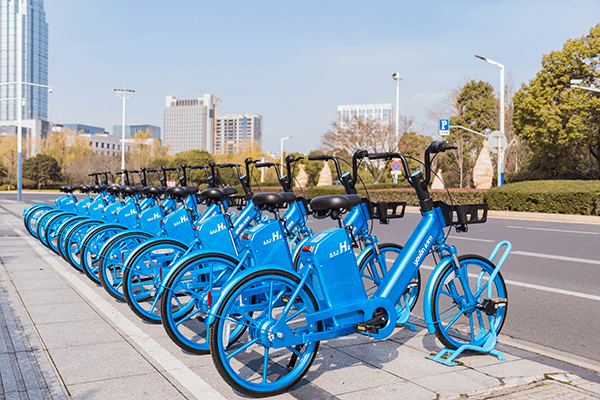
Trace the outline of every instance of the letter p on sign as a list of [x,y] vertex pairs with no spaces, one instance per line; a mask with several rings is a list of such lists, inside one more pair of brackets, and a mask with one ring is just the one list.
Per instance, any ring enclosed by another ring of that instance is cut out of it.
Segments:
[[450,128],[448,119],[440,119],[439,122],[439,132],[440,136],[445,136],[449,135],[449,128]]

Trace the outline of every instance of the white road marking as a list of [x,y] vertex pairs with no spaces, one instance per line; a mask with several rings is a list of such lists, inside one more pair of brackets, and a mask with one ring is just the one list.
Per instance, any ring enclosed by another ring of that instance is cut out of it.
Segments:
[[466,237],[456,236],[452,236],[448,238],[448,240],[457,239],[467,240],[471,241],[488,242],[495,242],[494,240],[475,238]]
[[516,255],[520,255],[533,257],[551,259],[578,263],[582,263],[600,265],[600,261],[598,260],[585,259],[569,257],[536,253],[521,251],[512,251],[511,254]]
[[565,233],[576,233],[583,234],[596,235],[600,235],[600,232],[579,231],[569,230],[554,229],[546,228],[536,228],[532,227],[516,226],[506,226],[506,228],[519,229],[535,230],[544,231],[554,232]]
[[158,363],[198,399],[226,399],[211,386],[141,329],[88,286],[78,277],[63,266],[44,248],[22,230],[13,228],[36,252],[44,261],[50,265],[103,313],[109,319],[154,359]]
[[[537,290],[559,294],[591,300],[600,301],[600,296],[592,295],[584,293],[577,292],[554,288],[538,285],[531,284],[509,280],[504,279],[507,285],[517,286]],[[434,270],[434,266],[428,266],[422,265],[421,268],[428,270]],[[469,274],[469,277],[474,278],[479,277],[475,274]]]

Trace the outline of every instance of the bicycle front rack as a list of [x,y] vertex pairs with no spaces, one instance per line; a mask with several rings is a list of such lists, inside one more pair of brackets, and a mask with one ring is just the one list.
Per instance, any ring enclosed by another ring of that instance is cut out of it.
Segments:
[[[494,310],[498,308],[506,305],[506,299],[492,299],[492,283],[495,279],[509,254],[512,248],[510,241],[503,241],[497,244],[489,258],[492,263],[502,247],[506,247],[500,258],[498,263],[484,286],[487,286],[487,295],[477,308],[482,312],[487,314],[489,325],[488,337],[482,346],[478,346],[470,344],[465,344],[454,350],[445,348],[434,356],[427,356],[427,358],[448,366],[455,366],[459,364],[453,361],[465,350],[475,351],[481,353],[487,353],[495,356],[501,361],[507,361],[504,357],[502,352],[494,350],[497,343],[497,336],[496,331],[492,328],[494,319]],[[477,279],[477,287],[478,291],[484,288],[481,284],[483,276],[481,273]],[[447,358],[442,358],[448,354]]]

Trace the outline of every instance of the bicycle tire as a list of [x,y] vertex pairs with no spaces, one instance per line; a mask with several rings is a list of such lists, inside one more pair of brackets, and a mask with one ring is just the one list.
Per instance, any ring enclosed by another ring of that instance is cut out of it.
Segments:
[[[281,347],[274,350],[271,345],[277,336],[268,336],[276,320],[285,318],[289,329],[293,332],[316,332],[322,329],[320,322],[310,327],[306,320],[305,315],[318,311],[318,304],[310,288],[305,285],[299,290],[296,298],[287,297],[288,302],[292,301],[292,307],[287,315],[278,315],[286,305],[285,296],[290,295],[299,287],[300,279],[291,273],[280,270],[261,270],[250,274],[236,284],[226,293],[223,301],[215,312],[216,318],[211,326],[209,335],[212,359],[218,372],[229,385],[244,395],[259,397],[273,396],[285,392],[299,381],[306,373],[312,364],[319,348],[319,342],[315,341],[296,345],[292,351],[287,347]],[[233,347],[224,338],[232,322],[250,325],[245,334]],[[261,307],[265,308],[258,317],[250,318],[244,316],[247,308],[257,311]],[[263,351],[250,351],[253,345],[261,347]],[[252,295],[244,297],[244,290],[252,289]],[[277,362],[271,361],[270,357],[276,358]]]
[[174,239],[168,238],[141,244],[128,256],[123,277],[123,292],[126,303],[134,313],[144,321],[157,324],[161,323],[160,305],[157,292],[162,282],[162,277],[172,268],[172,263],[183,255],[190,247]]
[[104,289],[115,299],[124,302],[125,300],[122,291],[122,278],[124,262],[127,258],[124,253],[129,254],[139,243],[155,236],[145,232],[126,232],[120,234],[106,242],[102,248],[99,258],[98,275],[100,282]]
[[82,249],[80,253],[80,263],[82,270],[89,279],[97,285],[101,285],[98,275],[98,261],[97,256],[100,249],[104,243],[117,233],[126,229],[121,225],[115,224],[104,224],[93,228],[83,237]]
[[[165,288],[161,296],[160,310],[163,326],[169,336],[180,348],[195,354],[208,354],[210,350],[207,328],[204,324],[204,318],[209,311],[207,303],[207,289],[210,285],[214,288],[222,286],[230,278],[231,274],[226,273],[220,278],[210,281],[210,274],[216,270],[214,263],[219,263],[225,273],[227,268],[232,272],[239,263],[239,260],[227,254],[216,253],[202,253],[186,259],[180,264],[174,266],[175,270],[164,284]],[[239,335],[243,334],[243,328],[230,339],[231,343],[235,342]]]
[[46,242],[51,250],[58,255],[57,240],[55,245],[55,239],[57,239],[58,231],[62,224],[68,220],[76,216],[76,214],[71,212],[66,212],[66,213],[55,215],[48,221],[48,227],[46,228],[45,237]]
[[[455,269],[453,263],[448,263],[436,280],[434,286],[431,311],[435,329],[436,336],[444,346],[450,349],[456,349],[462,345],[469,344],[480,346],[484,344],[493,329],[497,335],[501,330],[506,319],[507,306],[501,307],[491,319],[475,307],[483,298],[487,297],[487,289],[474,299],[474,303],[470,304],[467,299],[465,287],[454,273]],[[477,255],[463,255],[458,258],[461,268],[465,270],[469,277],[468,290],[472,293],[477,293],[477,277],[489,277],[495,267],[488,259]],[[506,285],[502,276],[499,272],[493,282],[494,284],[492,296],[508,299]],[[475,291],[471,290],[471,283],[475,283]],[[482,278],[482,288],[485,283]]]

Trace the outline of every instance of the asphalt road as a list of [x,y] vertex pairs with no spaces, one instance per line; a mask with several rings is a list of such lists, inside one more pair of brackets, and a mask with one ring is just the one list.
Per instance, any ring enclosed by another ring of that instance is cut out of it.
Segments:
[[[497,243],[508,239],[513,245],[512,252],[501,271],[507,285],[509,304],[507,319],[502,331],[506,335],[598,361],[600,357],[600,225],[596,224],[536,221],[489,217],[487,223],[470,225],[467,233],[451,232],[447,242],[456,246],[459,254],[477,254],[488,257]],[[420,213],[406,213],[404,218],[391,221],[387,226],[374,222],[374,232],[381,242],[405,243],[420,219]],[[424,283],[429,277],[434,261],[430,255],[421,271]],[[316,232],[334,225],[330,221],[313,221],[309,224]],[[414,308],[414,314],[423,317],[422,302]]]
[[[600,269],[600,225],[596,224],[523,220],[489,217],[487,223],[470,225],[468,233],[451,233],[447,243],[455,244],[460,254],[479,254],[488,257],[496,243],[503,240],[511,240],[513,251],[501,271],[508,288],[509,305],[508,314],[502,333],[520,339],[591,359],[600,361]],[[391,221],[390,225],[374,224],[374,232],[381,242],[392,242],[404,244],[421,217],[418,213],[407,213],[404,218]],[[45,202],[52,203],[59,193],[23,193],[23,200],[28,203]],[[335,225],[331,220],[311,220],[310,225],[317,232]],[[421,275],[424,281],[428,278],[434,262],[430,256],[425,262]],[[0,200],[16,200],[16,192],[1,192]],[[422,317],[422,305],[418,304],[413,312]]]

